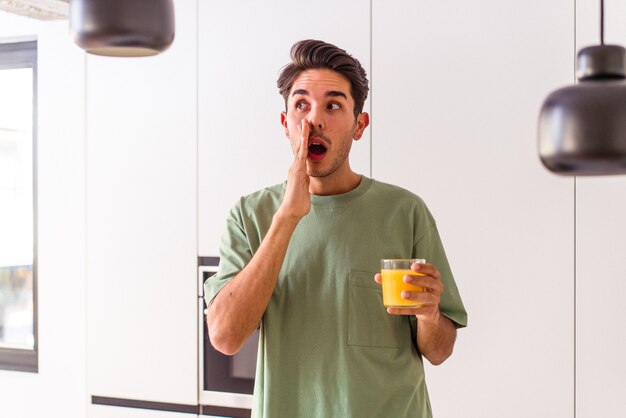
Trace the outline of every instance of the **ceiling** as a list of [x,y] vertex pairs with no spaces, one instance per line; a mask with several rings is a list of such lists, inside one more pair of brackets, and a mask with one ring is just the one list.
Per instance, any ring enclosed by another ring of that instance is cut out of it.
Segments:
[[67,19],[69,14],[69,0],[0,0],[0,11],[3,11],[41,20],[50,20]]

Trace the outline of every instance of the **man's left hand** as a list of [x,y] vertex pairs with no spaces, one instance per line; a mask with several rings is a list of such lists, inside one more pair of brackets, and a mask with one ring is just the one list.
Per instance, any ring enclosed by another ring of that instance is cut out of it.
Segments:
[[[410,269],[425,276],[404,275],[403,281],[410,284],[422,287],[423,292],[407,291],[403,291],[401,295],[403,299],[415,301],[418,307],[412,308],[387,308],[388,314],[403,315],[415,315],[420,321],[435,322],[439,320],[440,314],[439,309],[440,297],[444,289],[440,274],[436,267],[432,264],[426,263],[422,264],[414,263]],[[378,284],[382,284],[382,278],[380,273],[375,275],[375,280]]]

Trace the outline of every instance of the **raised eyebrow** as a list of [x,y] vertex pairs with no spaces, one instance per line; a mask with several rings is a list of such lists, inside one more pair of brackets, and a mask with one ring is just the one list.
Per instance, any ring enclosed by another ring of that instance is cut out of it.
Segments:
[[340,91],[330,91],[326,93],[327,98],[328,97],[342,97],[347,100],[347,98],[346,94]]
[[[347,100],[347,95],[344,93],[340,91],[329,91],[326,93],[326,97],[342,97]],[[307,90],[303,89],[297,89],[292,92],[292,97],[296,95],[304,95],[308,97],[309,93]]]
[[299,94],[308,96],[309,94],[307,90],[303,89],[297,89],[292,92],[292,97]]

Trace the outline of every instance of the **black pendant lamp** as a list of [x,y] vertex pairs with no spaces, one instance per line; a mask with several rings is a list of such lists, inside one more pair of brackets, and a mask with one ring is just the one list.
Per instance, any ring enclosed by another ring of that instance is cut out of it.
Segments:
[[138,57],[155,55],[167,49],[173,43],[175,30],[174,9],[173,0],[70,0],[70,30],[76,44],[89,53],[97,55],[123,57]]
[[564,175],[599,175],[626,174],[626,49],[620,45],[604,45],[604,0],[601,0],[600,45],[592,46],[581,49],[577,56],[577,84],[560,89],[550,94],[544,102],[540,112],[539,123],[539,152],[542,163],[552,172]]

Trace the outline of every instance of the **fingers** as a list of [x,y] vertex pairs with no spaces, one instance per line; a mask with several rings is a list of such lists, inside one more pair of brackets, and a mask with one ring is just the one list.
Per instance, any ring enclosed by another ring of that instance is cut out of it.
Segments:
[[391,314],[400,315],[418,315],[428,308],[424,307],[419,307],[421,308],[387,308],[387,313]]
[[433,306],[438,305],[440,301],[440,297],[436,293],[430,292],[421,292],[409,291],[403,290],[401,294],[402,299],[413,301],[416,304],[423,306]]
[[407,275],[402,279],[407,283],[423,287],[428,292],[433,292],[439,295],[443,293],[444,286],[441,280],[441,276],[435,265],[426,263],[422,264],[415,263],[410,268],[417,273],[420,273],[420,276]]
[[[438,281],[426,276],[404,276],[404,281],[410,283],[424,287],[427,290],[421,291],[402,291],[400,296],[404,299],[414,301],[421,306],[417,308],[388,308],[388,313],[396,313],[401,315],[412,314],[416,314],[422,312],[421,308],[437,306],[440,302],[440,293],[428,289],[425,283],[429,283],[433,286],[438,287]],[[380,285],[382,282],[382,276],[379,272],[374,275],[374,281]],[[413,283],[411,279],[416,279],[423,283]]]
[[443,283],[439,280],[431,276],[423,276],[405,275],[402,280],[406,283],[424,288],[424,292],[429,293],[433,293],[437,295],[441,295],[443,293],[444,287]]
[[296,157],[296,159],[303,163],[307,161],[308,155],[308,143],[310,128],[309,124],[304,118],[301,122],[300,131],[301,136],[300,143]]
[[430,313],[438,309],[440,298],[438,294],[427,292],[418,292],[402,291],[401,295],[402,299],[413,302],[410,304],[416,306],[398,307],[391,307],[387,308],[387,312],[392,314],[407,315],[416,315]]
[[293,162],[289,168],[286,191],[281,204],[278,215],[282,217],[283,215],[292,220],[295,219],[299,220],[309,212],[311,204],[309,190],[310,180],[307,171],[309,125],[304,120],[298,129],[301,134],[299,144],[294,144],[295,157]]
[[432,306],[425,306],[417,308],[387,308],[387,313],[395,315],[415,315],[420,322],[424,321],[427,322],[437,322],[441,316],[441,312],[439,311],[438,307]]
[[[387,308],[387,313],[397,315],[415,315],[419,318],[432,318],[437,316],[439,312],[440,297],[443,292],[444,286],[440,279],[441,275],[434,265],[426,263],[420,264],[415,263],[411,267],[412,270],[421,274],[420,276],[406,275],[403,277],[403,281],[410,284],[422,287],[424,291],[402,291],[401,298],[415,302],[418,307],[396,308]],[[376,283],[382,284],[382,275],[378,273],[373,276]]]
[[430,276],[438,280],[442,279],[441,278],[440,274],[436,267],[432,264],[426,263],[422,264],[416,263],[411,266],[411,268],[414,272],[418,272],[425,275]]
[[[408,293],[413,293],[418,296],[421,293],[432,293],[437,296],[437,297],[443,293],[444,286],[440,279],[434,277],[429,275],[422,276],[404,275],[403,282],[424,288],[423,292],[405,292]],[[433,270],[429,268],[419,269],[420,273],[425,274],[429,272],[438,278],[440,275],[436,269]],[[382,282],[382,276],[380,273],[376,273],[373,280],[380,285]]]
[[382,277],[380,273],[376,273],[378,274],[375,274],[374,279],[376,283],[381,284],[382,284]]
[[419,321],[436,322],[440,316],[440,312],[437,307],[429,306],[424,306],[417,308],[387,308],[387,313],[394,315],[415,315]]

